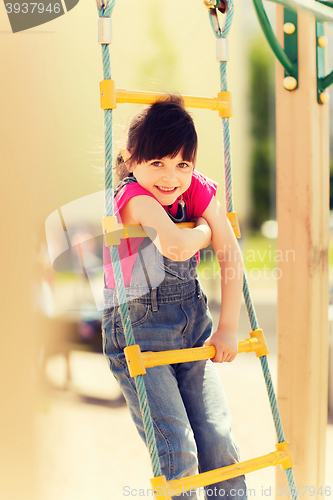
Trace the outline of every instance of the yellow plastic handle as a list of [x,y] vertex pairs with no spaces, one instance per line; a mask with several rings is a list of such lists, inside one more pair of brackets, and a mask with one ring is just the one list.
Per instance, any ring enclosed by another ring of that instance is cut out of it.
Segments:
[[[103,231],[105,244],[106,246],[119,245],[121,240],[125,238],[146,237],[148,236],[140,224],[118,224],[117,217],[115,216],[107,216],[102,218]],[[177,226],[181,228],[195,228],[195,222],[184,222],[182,223],[176,223]]]
[[[143,228],[140,224],[123,224],[123,228],[127,237],[136,237],[147,236],[147,235]],[[194,228],[195,226],[195,222],[183,222],[181,223],[176,223],[177,227],[182,228]]]
[[[125,347],[124,351],[131,377],[146,374],[146,368],[163,365],[196,361],[204,359],[214,358],[216,351],[214,346],[206,346],[194,348],[175,350],[154,352],[150,351],[142,352],[139,345],[133,345]],[[238,353],[242,353],[255,352],[257,357],[267,356],[269,353],[264,334],[261,328],[250,332],[250,338],[238,342]]]

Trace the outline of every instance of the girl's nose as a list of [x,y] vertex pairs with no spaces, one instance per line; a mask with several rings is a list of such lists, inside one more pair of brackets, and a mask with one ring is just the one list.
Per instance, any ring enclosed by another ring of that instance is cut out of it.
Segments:
[[171,181],[176,180],[176,173],[174,169],[165,169],[163,173],[163,179],[169,182],[173,182]]

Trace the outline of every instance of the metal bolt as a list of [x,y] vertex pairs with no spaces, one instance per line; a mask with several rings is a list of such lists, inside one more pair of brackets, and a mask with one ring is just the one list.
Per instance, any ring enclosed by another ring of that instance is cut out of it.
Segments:
[[297,81],[294,77],[290,76],[287,76],[283,81],[284,88],[288,90],[294,90],[297,86]]
[[204,0],[204,2],[203,2],[206,6],[207,7],[215,7],[216,5],[216,0]]
[[320,36],[318,39],[318,45],[321,47],[326,47],[328,43],[328,40],[326,36]]
[[323,92],[321,92],[319,98],[320,96],[320,101],[324,104],[328,102],[330,98],[329,93],[325,91]]
[[296,28],[294,24],[290,22],[288,22],[284,24],[283,29],[286,34],[293,34],[296,30]]

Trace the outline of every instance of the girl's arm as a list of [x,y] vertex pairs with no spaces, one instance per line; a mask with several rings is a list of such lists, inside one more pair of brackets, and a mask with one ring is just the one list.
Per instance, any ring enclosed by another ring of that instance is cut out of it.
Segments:
[[124,224],[139,224],[143,226],[145,231],[163,255],[171,260],[180,261],[186,260],[193,256],[199,249],[208,246],[211,241],[211,231],[209,225],[202,217],[197,220],[197,225],[194,229],[184,228],[181,229],[174,224],[162,206],[153,198],[149,196],[142,195],[131,198],[127,203],[121,212],[121,219]]
[[221,269],[221,290],[222,294],[220,320],[216,331],[204,345],[214,345],[216,349],[216,354],[212,361],[217,362],[230,362],[236,357],[238,348],[237,334],[242,296],[243,278],[243,262],[239,247],[228,219],[224,210],[214,195],[209,205],[203,214],[203,216],[207,221],[212,231],[212,242],[215,253]]

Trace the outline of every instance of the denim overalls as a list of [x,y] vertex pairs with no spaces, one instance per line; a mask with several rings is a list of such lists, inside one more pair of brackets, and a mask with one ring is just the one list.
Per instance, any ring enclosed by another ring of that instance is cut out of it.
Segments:
[[[239,461],[237,445],[231,430],[231,417],[221,381],[215,366],[209,359],[188,363],[184,363],[148,368],[144,377],[155,433],[162,473],[168,481],[225,466]],[[195,256],[186,261],[178,262],[163,257],[149,238],[144,238],[133,269],[132,285],[126,289],[129,311],[136,343],[140,345],[141,351],[158,351],[197,347],[202,346],[212,333],[212,318],[207,307],[207,297],[203,292],[196,275],[197,260]],[[104,289],[106,307],[103,317],[102,328],[104,353],[108,358],[111,370],[122,390],[139,433],[145,442],[145,434],[134,381],[129,374],[123,350],[126,344],[115,291]],[[210,499],[246,499],[246,488],[244,476],[207,486],[205,496]],[[194,487],[191,492],[175,492],[174,499],[197,498]],[[177,215],[177,222],[187,222],[186,207],[180,205]],[[138,297],[138,287],[144,290],[148,287],[147,292]],[[159,286],[153,287],[153,281],[159,282]]]

